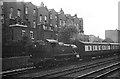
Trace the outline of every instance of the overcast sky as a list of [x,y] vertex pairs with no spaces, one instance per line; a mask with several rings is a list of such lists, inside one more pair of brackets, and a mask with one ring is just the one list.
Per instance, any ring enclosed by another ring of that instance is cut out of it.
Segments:
[[96,36],[100,36],[99,37],[104,39],[105,37],[105,30],[114,30],[118,29],[118,3],[120,0],[25,0],[23,1],[31,2],[36,5],[39,6],[41,2],[43,2],[45,6],[46,5],[48,9],[53,9],[53,8],[58,12],[59,12],[61,7],[63,9],[65,14],[71,14],[73,16],[75,14],[77,14],[79,18],[83,17],[84,26],[83,24],[84,29],[84,33],[88,35],[92,34]]

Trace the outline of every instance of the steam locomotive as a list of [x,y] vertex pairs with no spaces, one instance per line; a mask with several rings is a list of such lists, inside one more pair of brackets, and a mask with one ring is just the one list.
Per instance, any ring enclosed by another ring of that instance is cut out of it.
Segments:
[[87,58],[91,57],[95,56],[94,57],[107,55],[111,55],[116,54],[116,55],[120,53],[120,43],[98,43],[88,42],[74,41],[74,42],[70,44],[66,44],[62,42],[58,42],[57,40],[47,39],[43,41],[41,40],[40,40],[35,43],[33,48],[31,49],[30,54],[31,54],[29,62],[33,62],[34,64],[34,66],[39,67],[37,66],[42,65],[46,64],[45,65],[50,63],[54,64],[53,63],[61,61],[76,60],[77,58],[77,60],[81,58]]

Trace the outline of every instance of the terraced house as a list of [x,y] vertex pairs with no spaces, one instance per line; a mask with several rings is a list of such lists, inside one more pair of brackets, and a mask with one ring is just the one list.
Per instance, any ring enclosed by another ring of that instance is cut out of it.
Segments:
[[4,24],[2,29],[3,31],[2,36],[4,41],[13,40],[21,40],[24,35],[29,37],[34,41],[42,39],[57,39],[57,36],[60,29],[62,27],[66,24],[72,23],[73,24],[77,27],[79,28],[81,33],[84,33],[83,28],[83,20],[82,18],[78,18],[76,13],[74,16],[72,16],[69,14],[65,14],[61,7],[61,9],[60,12],[57,12],[53,9],[48,9],[47,6],[46,7],[42,1],[40,5],[41,6],[36,6],[30,2],[3,2],[3,8]]
[[3,39],[8,40],[21,40],[21,39],[23,35],[30,36],[32,40],[36,40],[37,38],[37,36],[35,36],[37,32],[36,32],[35,28],[36,30],[36,24],[37,20],[36,22],[37,16],[36,18],[37,11],[37,7],[33,5],[33,4],[29,2],[30,3],[18,2],[5,2],[3,3],[4,15],[4,20],[5,24],[4,22],[5,25],[3,26],[5,34],[6,38]]

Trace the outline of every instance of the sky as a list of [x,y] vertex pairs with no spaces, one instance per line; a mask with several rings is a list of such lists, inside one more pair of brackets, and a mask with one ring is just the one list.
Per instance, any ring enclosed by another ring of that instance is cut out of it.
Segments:
[[65,14],[71,14],[73,16],[75,14],[77,14],[78,18],[83,18],[83,22],[84,34],[88,35],[92,34],[93,35],[98,36],[103,39],[105,38],[105,30],[114,30],[118,29],[118,3],[120,0],[22,0],[26,2],[31,2],[36,5],[38,6],[43,2],[45,6],[47,6],[48,9],[53,9],[58,12],[59,12],[61,8],[62,8]]

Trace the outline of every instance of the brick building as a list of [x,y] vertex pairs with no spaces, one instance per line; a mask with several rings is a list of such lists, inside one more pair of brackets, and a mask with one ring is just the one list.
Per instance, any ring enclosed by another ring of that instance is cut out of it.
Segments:
[[58,14],[54,9],[49,9],[49,23],[50,29],[48,29],[52,31],[51,38],[56,39],[57,39],[58,32],[59,28],[58,30],[59,27]]
[[4,25],[5,24],[3,28],[3,39],[8,40],[21,40],[23,35],[25,35],[29,37],[31,37],[32,40],[37,40],[37,30],[36,26],[37,22],[37,7],[30,2],[25,3],[23,2],[5,2],[3,3],[4,13],[4,18],[5,16],[4,23],[5,21]]
[[46,5],[45,7],[43,2],[41,2],[41,4],[38,8],[37,21],[38,24],[37,24],[39,28],[38,31],[38,38],[40,39],[44,39],[51,38],[52,34],[51,30],[52,32],[52,30],[49,23],[50,22],[49,19],[50,19],[49,15],[49,11]]
[[65,16],[63,9],[62,11],[62,7],[60,11],[58,14],[58,19],[59,25],[58,23],[59,27],[59,28],[65,25],[66,21],[66,14]]
[[50,23],[49,21],[51,29],[54,31],[58,31],[58,13],[53,9],[49,9],[50,15],[49,13],[50,17]]
[[80,30],[80,33],[84,33],[83,28],[83,19],[82,18],[78,18],[76,13],[73,17],[73,21],[75,26]]
[[22,27],[16,27],[15,24],[20,24],[18,25],[22,24],[22,22],[24,18],[24,3],[22,2],[3,2],[3,11],[4,19],[3,34],[3,39],[7,41],[8,40],[19,40],[20,38],[20,33],[19,33],[22,28],[25,28],[21,26]]
[[[27,33],[25,34],[28,34],[31,38],[33,40],[37,40],[38,39],[37,36],[37,7],[30,2],[26,2],[25,4],[24,2],[24,21],[25,25],[27,25],[28,26],[26,31]],[[21,30],[24,31],[26,30]]]
[[10,40],[21,40],[24,35],[28,36],[29,37],[34,41],[41,39],[57,39],[58,32],[60,28],[61,27],[68,23],[68,24],[70,23],[74,24],[79,28],[81,33],[83,33],[83,20],[82,18],[78,18],[77,15],[73,16],[72,16],[69,14],[64,14],[64,12],[61,8],[60,12],[57,12],[53,9],[48,9],[46,6],[45,7],[43,2],[41,2],[41,5],[37,7],[30,2],[4,2],[3,5],[3,12],[2,14],[4,18],[3,23],[4,21],[2,30],[3,32],[2,34],[3,38],[1,38],[5,41]]

